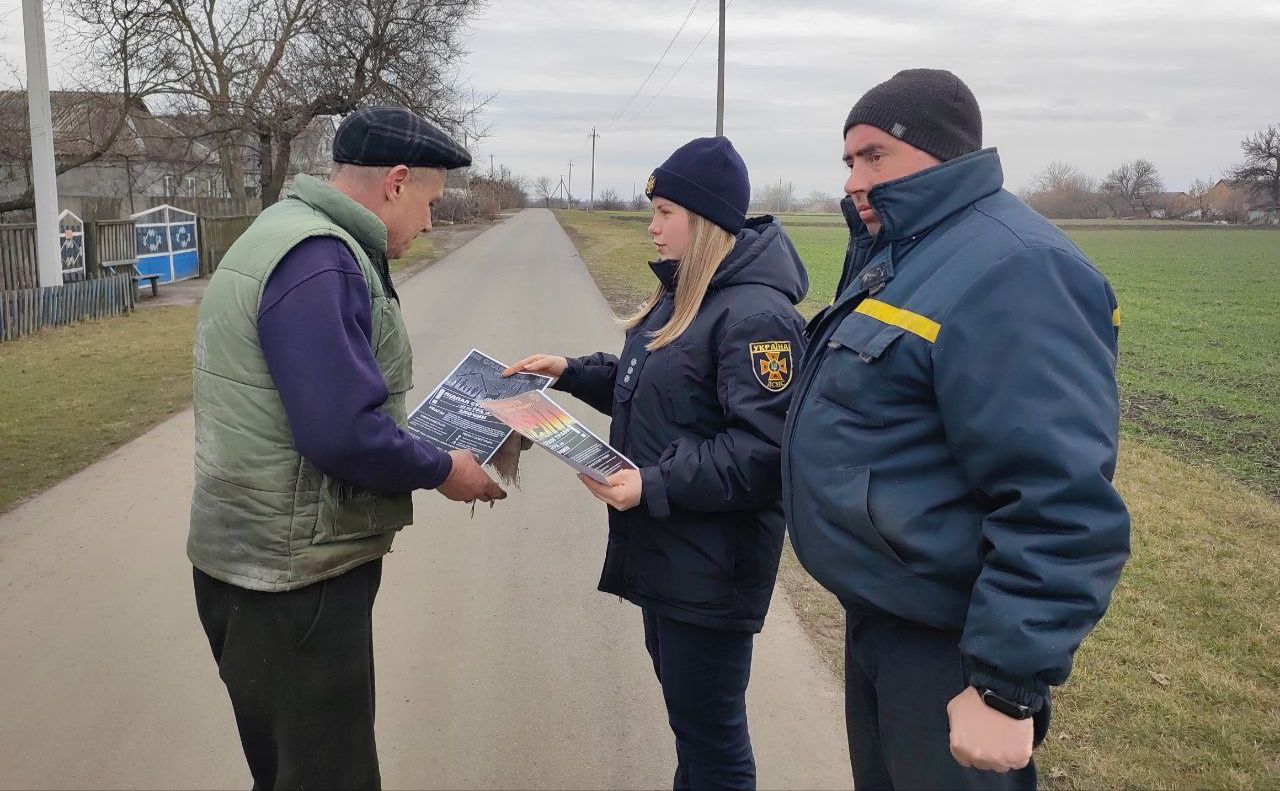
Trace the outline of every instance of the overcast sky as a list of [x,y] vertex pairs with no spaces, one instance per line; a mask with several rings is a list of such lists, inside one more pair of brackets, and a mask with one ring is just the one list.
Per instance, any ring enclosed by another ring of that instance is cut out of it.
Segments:
[[[728,12],[726,134],[737,144],[757,185],[785,178],[803,195],[814,189],[836,194],[843,181],[840,130],[846,113],[862,92],[903,68],[923,66],[953,70],[973,88],[984,114],[986,145],[1000,148],[1008,186],[1016,190],[1053,159],[1065,160],[1098,177],[1125,160],[1141,156],[1154,160],[1169,189],[1182,189],[1194,178],[1216,179],[1237,157],[1244,134],[1280,122],[1280,0],[1075,0],[1071,2],[1031,0],[732,0]],[[572,158],[574,195],[587,194],[593,125],[599,129],[596,184],[629,195],[677,145],[714,132],[716,32],[694,48],[715,22],[717,0],[700,0],[670,51],[627,110],[622,112],[689,13],[694,0],[493,0],[473,24],[467,73],[478,92],[497,94],[487,111],[492,136],[481,144],[480,159],[487,163],[489,154],[518,173],[560,180]],[[20,0],[0,0],[0,55],[22,65]],[[50,37],[61,22],[51,13]]]

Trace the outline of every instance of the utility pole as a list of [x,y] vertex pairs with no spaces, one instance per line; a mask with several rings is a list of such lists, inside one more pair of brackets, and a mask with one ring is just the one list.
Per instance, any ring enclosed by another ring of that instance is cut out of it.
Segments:
[[573,162],[571,159],[568,163],[568,181],[566,189],[567,191],[567,198],[569,205],[567,208],[571,208],[572,202],[572,192],[571,194],[572,176]]
[[722,136],[724,132],[725,78],[725,48],[726,26],[726,0],[719,0],[719,39],[718,72],[717,107],[716,136]]
[[58,208],[53,131],[42,5],[41,0],[22,0],[32,161],[31,180],[33,187],[37,232],[36,245],[40,287],[59,286],[63,284],[61,257],[58,241]]
[[491,164],[489,177],[492,182],[494,178],[494,155],[490,155]]
[[594,126],[592,132],[589,136],[592,138],[592,157],[590,185],[590,199],[588,211],[592,211],[594,207],[594,187],[595,165],[596,141],[599,136]]

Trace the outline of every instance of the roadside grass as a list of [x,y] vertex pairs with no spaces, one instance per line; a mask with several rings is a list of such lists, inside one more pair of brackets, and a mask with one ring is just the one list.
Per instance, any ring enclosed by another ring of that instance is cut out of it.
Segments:
[[[1141,788],[1272,788],[1280,786],[1280,577],[1280,508],[1267,475],[1251,476],[1268,453],[1264,445],[1253,466],[1235,459],[1248,442],[1207,453],[1212,436],[1192,444],[1127,420],[1117,482],[1133,515],[1132,555],[1105,620],[1080,649],[1073,678],[1055,693],[1054,729],[1037,756],[1043,786],[1052,789]],[[1276,296],[1277,251],[1266,242],[1280,236],[1264,232],[1203,233],[1093,230],[1071,234],[1110,276],[1120,297],[1125,320],[1122,336],[1122,385],[1129,400],[1165,386],[1179,394],[1190,424],[1206,431],[1209,405],[1239,408],[1220,420],[1229,436],[1245,435],[1258,420],[1275,420],[1276,331],[1259,325]],[[557,213],[615,312],[630,311],[653,282],[645,263],[650,250],[637,214]],[[823,660],[839,675],[843,660],[843,613],[838,602],[807,575],[787,546],[779,580]],[[808,265],[816,293],[804,307],[807,313],[828,302],[843,254],[845,231],[787,225]],[[1233,278],[1202,276],[1211,251],[1216,274],[1235,273]],[[1194,324],[1198,331],[1165,337],[1179,323]],[[1203,364],[1213,354],[1227,358],[1219,366]]]
[[[186,406],[191,398],[192,338],[197,310],[193,307],[172,307],[138,311],[124,316],[44,331],[17,341],[0,344],[0,512],[4,512],[21,499],[50,486],[85,467]],[[125,486],[140,486],[143,482],[120,482]]]
[[[1206,463],[1280,502],[1280,300],[1280,232],[1165,221],[1064,221],[1069,236],[1109,278],[1118,296],[1122,317],[1119,372],[1126,432],[1150,442],[1191,463]],[[556,213],[577,243],[587,245],[587,254],[603,261],[618,249],[616,264],[597,275],[603,291],[611,299],[629,289],[647,292],[652,277],[644,264],[652,252],[643,233],[647,212]],[[784,215],[782,221],[810,272],[810,293],[799,309],[809,316],[832,301],[847,243],[847,232],[839,215]]]
[[[192,345],[196,307],[156,307],[109,319],[43,331],[15,342],[0,343],[0,512],[88,466],[190,404],[192,393]],[[397,281],[413,276],[495,224],[491,222],[441,227],[437,232],[417,239],[405,257],[390,264]]]
[[474,223],[437,225],[430,233],[419,236],[413,243],[405,256],[389,263],[389,269],[400,281],[402,275],[406,278],[429,267],[495,225],[498,221],[484,221]]

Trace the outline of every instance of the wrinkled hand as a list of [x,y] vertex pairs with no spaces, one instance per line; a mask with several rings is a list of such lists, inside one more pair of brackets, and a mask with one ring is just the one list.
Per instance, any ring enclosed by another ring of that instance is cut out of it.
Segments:
[[502,373],[502,377],[509,377],[517,373],[528,373],[539,374],[550,377],[554,380],[558,380],[564,373],[568,366],[568,360],[564,357],[539,354],[535,354],[509,367]]
[[602,484],[580,473],[579,478],[595,497],[618,511],[625,511],[635,507],[640,503],[643,484],[639,470],[623,470],[609,477],[607,484]]
[[506,498],[506,493],[480,466],[471,452],[463,450],[455,450],[448,452],[453,460],[452,470],[446,479],[436,490],[448,499],[463,502],[480,501],[485,503]]
[[950,725],[950,749],[954,758],[961,766],[1003,773],[1024,768],[1032,758],[1033,719],[1016,720],[989,707],[983,702],[977,689],[969,687],[948,703],[947,709]]

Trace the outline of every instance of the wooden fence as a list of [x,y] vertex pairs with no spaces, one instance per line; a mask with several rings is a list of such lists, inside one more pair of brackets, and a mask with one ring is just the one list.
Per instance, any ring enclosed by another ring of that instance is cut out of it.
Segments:
[[0,341],[11,341],[45,328],[122,314],[133,310],[136,298],[135,285],[130,275],[97,278],[50,287],[0,291]]
[[103,267],[135,262],[137,257],[136,250],[135,229],[133,220],[103,220],[86,222],[86,237],[88,241],[87,260],[87,267],[90,277],[103,275]]
[[240,215],[227,217],[200,217],[198,221],[199,261],[201,277],[208,277],[213,273],[231,245],[249,226],[255,219],[255,215]]
[[36,288],[39,282],[37,260],[35,223],[30,223],[0,225],[0,291]]
[[[111,274],[112,267],[135,262],[137,258],[134,220],[129,219],[88,221],[84,225],[85,277],[94,278]],[[34,223],[0,225],[0,291],[32,289],[39,286],[36,244],[36,227]],[[223,217],[199,217],[197,235],[199,242],[199,276],[206,277],[213,273],[231,245],[253,222],[255,215],[238,215]]]

